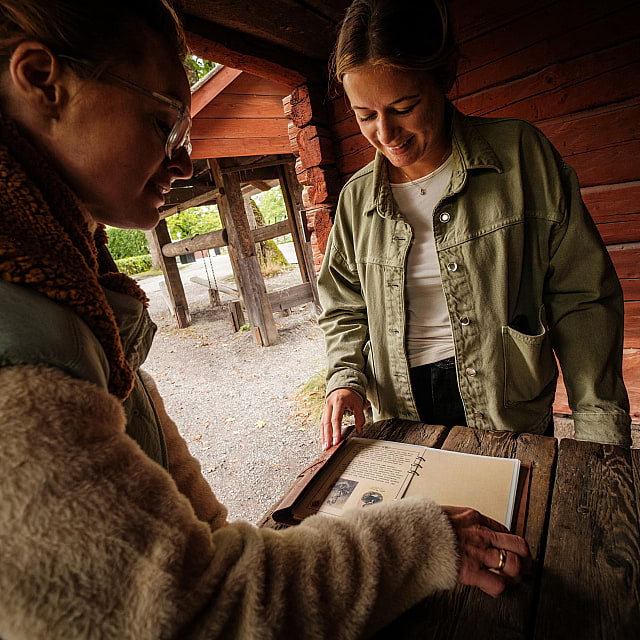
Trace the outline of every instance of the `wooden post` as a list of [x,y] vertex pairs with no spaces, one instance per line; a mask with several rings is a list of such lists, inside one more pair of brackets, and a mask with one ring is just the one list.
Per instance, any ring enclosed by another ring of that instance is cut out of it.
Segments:
[[313,301],[317,311],[319,311],[319,302],[313,254],[304,229],[301,214],[303,208],[302,201],[302,190],[291,165],[280,165],[278,169],[278,175],[291,229],[293,240],[303,282],[308,282],[311,286]]
[[[176,322],[177,328],[186,328],[190,323],[190,314],[186,297],[179,273],[178,266],[174,257],[166,257],[160,250],[161,262],[161,266],[166,284],[170,308]],[[161,249],[166,244],[172,243],[167,227],[166,220],[162,219],[152,232],[155,241]]]
[[210,164],[216,184],[223,189],[217,204],[224,218],[229,241],[229,252],[232,256],[232,266],[237,265],[236,277],[239,288],[243,293],[245,305],[249,321],[252,326],[254,337],[257,343],[263,346],[269,346],[278,342],[278,335],[255,249],[254,239],[246,215],[238,172],[223,173],[222,161],[211,159]]

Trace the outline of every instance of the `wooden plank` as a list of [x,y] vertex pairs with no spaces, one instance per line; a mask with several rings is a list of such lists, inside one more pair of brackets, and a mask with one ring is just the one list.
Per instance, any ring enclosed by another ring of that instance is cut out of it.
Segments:
[[537,125],[552,142],[561,155],[569,162],[572,155],[598,150],[631,141],[640,139],[640,97],[607,106],[596,110],[577,113],[541,122]]
[[[163,273],[168,296],[168,305],[178,328],[186,328],[190,323],[190,317],[189,308],[176,261],[175,257],[168,257],[161,253],[161,266]],[[158,246],[162,247],[171,243],[171,239],[167,227],[166,220],[162,219],[152,231]]]
[[195,119],[209,103],[213,100],[235,79],[244,72],[225,66],[218,66],[212,76],[192,93],[191,111],[191,117]]
[[[394,638],[422,638],[454,640],[494,640],[498,638],[508,638],[512,640],[523,640],[530,637],[529,623],[534,611],[539,572],[535,571],[519,584],[507,590],[499,599],[493,600],[477,589],[459,586],[452,592],[440,594],[415,607],[392,625]],[[545,516],[553,480],[553,469],[556,452],[556,439],[528,434],[517,434],[509,432],[480,432],[462,427],[454,427],[441,448],[469,453],[520,458],[523,463],[531,465],[527,526],[525,535],[535,558],[541,558],[544,550],[544,534]],[[388,637],[384,632],[377,637],[381,640]]]
[[212,159],[211,166],[216,184],[224,186],[224,195],[219,200],[219,208],[225,211],[224,218],[229,240],[229,251],[234,254],[237,270],[235,276],[241,290],[249,321],[252,327],[256,342],[262,346],[269,346],[278,342],[278,335],[267,295],[266,288],[255,251],[255,245],[246,214],[238,173],[221,173],[221,163]]
[[582,189],[582,197],[598,227],[600,233],[604,241],[608,244],[629,242],[638,240],[640,225],[640,180],[614,185],[601,185]]
[[635,40],[569,62],[553,64],[538,72],[520,79],[456,100],[456,105],[464,114],[519,117],[534,122],[596,107],[616,101],[621,101],[637,96],[637,84],[628,80],[637,77],[640,70],[640,48]]
[[567,163],[576,171],[581,186],[588,186],[635,181],[640,178],[640,163],[634,162],[621,162],[621,158],[640,158],[640,139],[617,144],[617,145],[588,152],[572,155],[566,158]]
[[192,143],[204,139],[214,139],[261,138],[275,138],[282,137],[288,141],[287,121],[284,115],[279,118],[206,118],[202,117],[194,120],[191,135]]
[[268,296],[272,312],[278,312],[287,311],[293,307],[302,305],[313,300],[311,285],[307,282],[301,284],[295,285],[286,289],[270,292]]
[[518,18],[528,16],[538,9],[553,3],[556,0],[539,0],[535,3],[518,0],[494,0],[490,3],[478,2],[469,3],[468,0],[449,0],[449,10],[454,29],[455,41],[461,43],[486,33],[494,33],[504,26],[510,24]]
[[549,65],[571,60],[639,36],[640,8],[634,1],[607,3],[586,3],[582,0],[566,0],[550,5],[464,44],[455,86],[452,94],[455,98],[473,94],[490,86],[499,85],[540,70]]
[[233,118],[240,119],[248,117],[277,118],[285,117],[281,96],[256,96],[224,92],[202,109],[197,118]]
[[[437,448],[441,447],[448,433],[449,429],[440,425],[430,425],[418,422],[396,419],[392,419],[369,423],[363,427],[362,437],[374,439],[397,441]],[[355,432],[351,435],[358,435]]]
[[636,301],[630,301],[625,303],[624,308],[625,319],[624,346],[627,348],[640,348],[640,302]]
[[266,78],[259,77],[253,74],[245,72],[234,80],[228,88],[228,93],[261,96],[273,96],[281,99],[290,94],[291,89],[285,85]]
[[280,154],[291,153],[291,147],[288,138],[284,137],[263,138],[212,139],[208,140],[193,140],[193,146],[192,159],[229,158],[244,156]]
[[573,638],[606,639],[636,638],[640,622],[640,545],[638,512],[630,450],[623,447],[564,439],[560,443],[542,580],[542,588],[535,634],[535,640],[548,640]]
[[262,227],[258,227],[252,230],[252,234],[254,242],[257,243],[285,235],[291,232],[289,221],[286,219],[276,223]]
[[162,247],[162,252],[164,256],[173,258],[200,250],[204,250],[226,246],[228,245],[227,229],[222,229],[202,234],[183,240],[170,242]]

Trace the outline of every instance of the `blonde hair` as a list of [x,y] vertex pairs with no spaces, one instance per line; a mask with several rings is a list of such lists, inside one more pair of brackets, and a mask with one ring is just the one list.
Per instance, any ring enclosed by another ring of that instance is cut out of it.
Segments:
[[0,69],[6,65],[15,47],[21,42],[32,39],[46,45],[56,54],[62,54],[93,62],[97,68],[103,68],[113,61],[132,60],[145,53],[140,49],[138,32],[140,25],[145,25],[163,37],[169,47],[182,59],[187,53],[186,41],[180,21],[168,0],[105,0],[98,2],[83,0],[0,0]]
[[345,74],[365,64],[382,65],[408,71],[426,71],[433,75],[441,90],[446,94],[454,84],[457,64],[457,49],[454,43],[444,0],[355,0],[349,7],[341,24],[335,47],[330,60],[330,71],[335,80],[341,84]]

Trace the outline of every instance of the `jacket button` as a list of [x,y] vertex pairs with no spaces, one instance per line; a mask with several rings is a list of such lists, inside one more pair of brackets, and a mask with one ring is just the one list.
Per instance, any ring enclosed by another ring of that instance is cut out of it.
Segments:
[[451,217],[449,213],[448,212],[444,212],[439,215],[439,219],[442,223],[446,223],[450,221]]
[[447,269],[451,272],[457,271],[458,267],[457,263],[453,262],[447,264]]
[[466,368],[465,373],[467,376],[472,377],[476,376],[477,373],[475,369],[471,367],[467,367],[469,368]]
[[461,325],[463,325],[465,326],[470,324],[470,320],[468,316],[462,316],[459,321]]

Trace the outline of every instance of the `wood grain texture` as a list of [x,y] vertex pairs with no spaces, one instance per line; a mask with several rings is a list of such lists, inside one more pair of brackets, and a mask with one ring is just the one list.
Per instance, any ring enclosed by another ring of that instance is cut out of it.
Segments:
[[[400,638],[428,638],[454,640],[486,640],[499,638],[518,639],[528,638],[530,621],[534,613],[536,593],[540,578],[539,570],[535,570],[523,582],[509,589],[498,599],[493,599],[479,590],[460,586],[450,593],[427,599],[393,624],[393,633]],[[453,427],[442,446],[444,449],[476,454],[519,458],[523,463],[531,466],[531,480],[529,494],[527,525],[525,535],[535,559],[541,557],[543,553],[546,510],[553,480],[553,470],[556,452],[556,439],[530,434],[519,434],[501,431],[481,431],[460,427]]]
[[560,444],[549,527],[535,640],[547,640],[577,638],[626,640],[636,637],[640,628],[640,550],[638,504],[638,486],[635,482],[630,450],[622,447],[564,439]]

